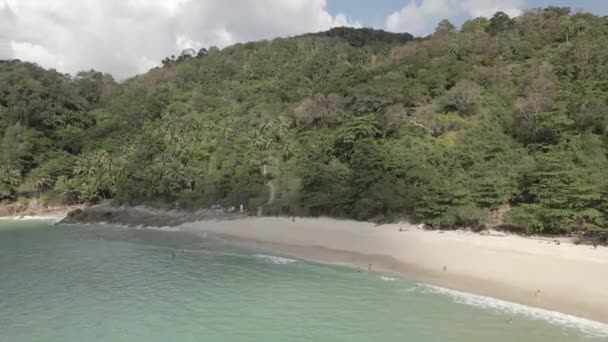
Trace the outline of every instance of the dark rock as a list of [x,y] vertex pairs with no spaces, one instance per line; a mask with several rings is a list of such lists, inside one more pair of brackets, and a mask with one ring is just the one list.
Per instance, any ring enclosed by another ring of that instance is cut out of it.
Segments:
[[208,209],[201,209],[196,211],[159,209],[142,206],[131,207],[127,206],[121,206],[104,205],[89,207],[82,210],[78,209],[71,212],[60,223],[107,223],[131,226],[147,226],[154,227],[177,226],[187,222],[215,219],[233,219],[246,216],[246,213],[240,213],[236,212],[231,208],[226,208],[216,207]]
[[78,220],[78,218],[82,216],[83,212],[83,210],[79,208],[74,210],[73,210],[69,212],[68,213],[66,217],[66,218]]

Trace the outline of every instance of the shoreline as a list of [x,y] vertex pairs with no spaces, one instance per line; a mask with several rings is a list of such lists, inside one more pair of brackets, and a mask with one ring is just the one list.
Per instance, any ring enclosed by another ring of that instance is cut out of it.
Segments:
[[49,205],[42,203],[36,198],[32,198],[26,201],[6,203],[0,204],[0,220],[11,220],[34,219],[50,219],[63,220],[71,212],[78,209],[82,210],[86,207],[83,205]]
[[371,271],[382,274],[398,275],[413,281],[571,315],[599,322],[608,322],[608,290],[608,258],[608,248],[574,244],[566,238],[525,237],[498,232],[483,234],[460,230],[454,231],[440,231],[426,230],[409,223],[377,225],[372,223],[328,218],[299,218],[294,221],[285,217],[253,217],[220,208],[200,210],[195,212],[173,211],[143,207],[121,207],[97,206],[71,212],[66,211],[73,208],[59,208],[50,215],[48,211],[32,216],[10,216],[3,219],[52,219],[60,223],[103,223],[130,226],[171,227],[185,232],[211,234],[240,247],[258,250],[317,263],[355,268],[367,272],[371,263]]
[[400,275],[414,281],[562,313],[601,322],[608,323],[608,258],[608,248],[572,244],[563,240],[558,244],[550,240],[499,234],[485,235],[464,231],[427,231],[407,223],[376,226],[371,223],[323,218],[301,218],[293,222],[290,218],[270,217],[251,217],[231,220],[210,220],[184,223],[177,228],[192,233],[210,233],[240,247],[257,249],[284,256],[293,257],[317,263],[350,267],[366,271],[371,266],[371,272]]
[[61,208],[50,210],[29,211],[27,212],[17,213],[9,215],[0,215],[0,220],[8,221],[9,220],[53,220],[58,222],[66,218],[69,212],[79,207],[72,207],[70,208]]
[[14,220],[18,221],[27,220],[53,220],[56,222],[63,220],[66,216],[67,212],[58,212],[56,213],[43,213],[32,215],[7,216],[0,216],[0,221],[10,221]]

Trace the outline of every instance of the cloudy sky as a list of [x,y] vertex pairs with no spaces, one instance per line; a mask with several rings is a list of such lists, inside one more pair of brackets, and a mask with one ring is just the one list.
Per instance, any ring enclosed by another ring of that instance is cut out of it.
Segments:
[[568,6],[604,15],[608,14],[608,1],[602,0],[0,0],[0,59],[16,58],[35,62],[45,67],[71,73],[81,70],[95,69],[111,73],[120,79],[141,73],[159,64],[162,58],[190,47],[195,48],[214,46],[222,47],[240,42],[325,30],[335,26],[364,26],[422,35],[431,32],[439,20],[448,18],[458,25],[469,17],[488,16],[500,10],[515,16],[525,9],[554,5]]

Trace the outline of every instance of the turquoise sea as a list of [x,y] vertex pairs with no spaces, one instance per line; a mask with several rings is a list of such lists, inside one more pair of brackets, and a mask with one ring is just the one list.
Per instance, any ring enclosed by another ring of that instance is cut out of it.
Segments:
[[141,229],[102,225],[58,225],[43,220],[11,221],[0,221],[0,341],[13,342],[55,341],[59,342],[178,341],[334,341],[363,342],[404,341],[505,342],[548,341],[553,342],[608,341],[608,325],[569,316],[415,283],[410,280],[315,264],[254,251],[240,250],[212,237],[168,230]]

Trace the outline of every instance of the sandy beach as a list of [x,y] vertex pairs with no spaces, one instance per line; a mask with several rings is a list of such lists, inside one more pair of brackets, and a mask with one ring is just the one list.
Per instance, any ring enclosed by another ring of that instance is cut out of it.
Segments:
[[0,221],[26,220],[51,220],[57,222],[61,221],[65,216],[66,213],[58,212],[54,213],[43,214],[31,215],[8,216],[0,216]]
[[327,264],[338,264],[376,272],[397,273],[417,281],[564,313],[608,323],[608,248],[588,246],[578,246],[562,240],[558,245],[553,239],[530,238],[501,234],[484,235],[465,231],[427,231],[406,223],[377,226],[371,223],[319,218],[296,219],[263,217],[220,221],[215,220],[186,223],[179,227],[185,231],[212,233],[245,247],[256,248],[279,254]]
[[17,220],[40,219],[50,219],[58,221],[66,217],[69,212],[76,209],[85,208],[81,205],[74,205],[52,206],[40,205],[36,199],[33,199],[26,203],[13,203],[0,205],[0,220]]

